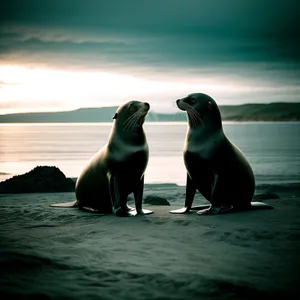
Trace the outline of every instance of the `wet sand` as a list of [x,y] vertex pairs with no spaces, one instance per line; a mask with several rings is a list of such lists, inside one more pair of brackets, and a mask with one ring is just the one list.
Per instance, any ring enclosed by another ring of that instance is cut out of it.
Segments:
[[[170,206],[143,206],[154,211],[152,215],[123,218],[99,215],[74,209],[60,209],[50,208],[48,204],[74,200],[74,193],[28,194],[0,195],[0,290],[2,299],[15,295],[23,299],[165,299],[251,299],[260,296],[266,299],[298,298],[300,283],[299,269],[300,265],[300,198],[299,189],[273,188],[272,192],[277,192],[281,199],[269,199],[264,202],[274,206],[273,210],[252,211],[212,216],[199,216],[194,212],[182,215],[173,215],[168,212],[172,209],[180,208],[184,200],[184,188],[173,185],[148,185],[145,189],[145,195],[155,195],[166,198],[170,202]],[[196,204],[208,203],[198,195]]]

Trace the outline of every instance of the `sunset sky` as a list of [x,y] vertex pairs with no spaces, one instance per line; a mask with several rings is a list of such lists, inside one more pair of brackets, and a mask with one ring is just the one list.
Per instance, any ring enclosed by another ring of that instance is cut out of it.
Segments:
[[81,107],[94,107],[116,105],[134,99],[149,102],[155,111],[173,111],[175,99],[193,92],[202,92],[210,94],[220,104],[262,103],[277,102],[300,102],[300,1],[296,0],[201,0],[154,0],[150,1],[134,0],[69,0],[25,0],[1,1],[0,8],[0,114],[31,111],[71,110]]

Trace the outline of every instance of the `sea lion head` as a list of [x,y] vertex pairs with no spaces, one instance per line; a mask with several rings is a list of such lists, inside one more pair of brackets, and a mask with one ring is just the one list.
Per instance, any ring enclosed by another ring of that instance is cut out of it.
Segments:
[[113,118],[116,126],[120,128],[124,131],[135,131],[141,128],[145,120],[145,118],[150,108],[150,107],[149,103],[145,102],[135,101],[135,100],[126,103],[120,106],[117,110]]
[[205,124],[210,123],[216,126],[221,126],[221,117],[219,109],[214,99],[207,95],[202,93],[191,93],[187,97],[176,100],[176,103],[179,109],[187,112],[190,127],[195,127],[200,126],[204,127]]

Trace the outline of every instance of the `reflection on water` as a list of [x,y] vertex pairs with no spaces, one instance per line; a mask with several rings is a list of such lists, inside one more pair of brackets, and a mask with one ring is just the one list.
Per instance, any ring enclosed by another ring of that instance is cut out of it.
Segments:
[[[0,181],[17,174],[21,174],[29,171],[37,165],[54,165],[58,167],[69,177],[77,177],[90,157],[106,143],[111,127],[111,123],[81,123],[71,124],[66,123],[62,124],[0,124]],[[292,182],[299,181],[300,177],[300,123],[228,123],[224,122],[224,131],[228,136],[244,153],[252,165],[257,181],[281,181]],[[182,150],[186,132],[186,123],[147,123],[144,125],[150,149],[150,157],[145,179],[146,183],[155,183],[170,182],[184,185],[186,176],[182,155]]]

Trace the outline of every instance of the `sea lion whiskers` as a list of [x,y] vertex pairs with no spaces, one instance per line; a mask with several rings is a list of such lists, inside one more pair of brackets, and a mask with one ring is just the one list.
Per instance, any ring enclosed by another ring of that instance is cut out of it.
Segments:
[[187,115],[188,115],[188,119],[192,127],[194,124],[194,116],[189,105],[185,102],[181,102],[181,106],[180,109],[186,111]]
[[191,111],[187,110],[186,113],[187,111],[189,121],[192,128],[195,124],[194,116]]
[[[138,124],[138,121],[141,120],[142,114],[142,108],[140,108],[132,115],[126,119],[122,125],[124,126],[123,131],[129,131],[133,130],[136,124]],[[141,125],[140,123],[139,125]]]
[[195,110],[192,106],[187,103],[185,103],[186,110],[188,114],[191,119],[192,121],[193,119],[192,125],[195,126],[199,124],[200,122],[203,126],[204,124],[201,117],[201,116],[198,111]]
[[129,121],[136,116],[136,115],[139,111],[141,109],[138,110],[126,119],[125,120],[122,124],[124,126],[125,125],[126,126]]
[[141,108],[134,117],[135,118],[132,118],[129,122],[129,126],[128,130],[135,130],[133,129],[137,126],[135,125],[142,125],[143,123],[143,119],[141,117],[144,115],[141,112]]
[[203,126],[204,124],[201,117],[200,113],[192,106],[188,103],[184,101],[180,101],[180,109],[186,111],[188,115],[191,126],[195,126],[199,124],[200,122]]
[[134,125],[135,125],[138,118],[138,116],[134,116],[136,117],[129,119],[131,120],[127,120],[126,124],[124,121],[125,126],[123,127],[123,131],[132,131],[134,127]]
[[192,106],[188,104],[187,105],[188,109],[194,114],[195,119],[197,122],[196,126],[198,123],[199,125],[199,120],[203,126],[204,125],[203,121],[199,112]]

